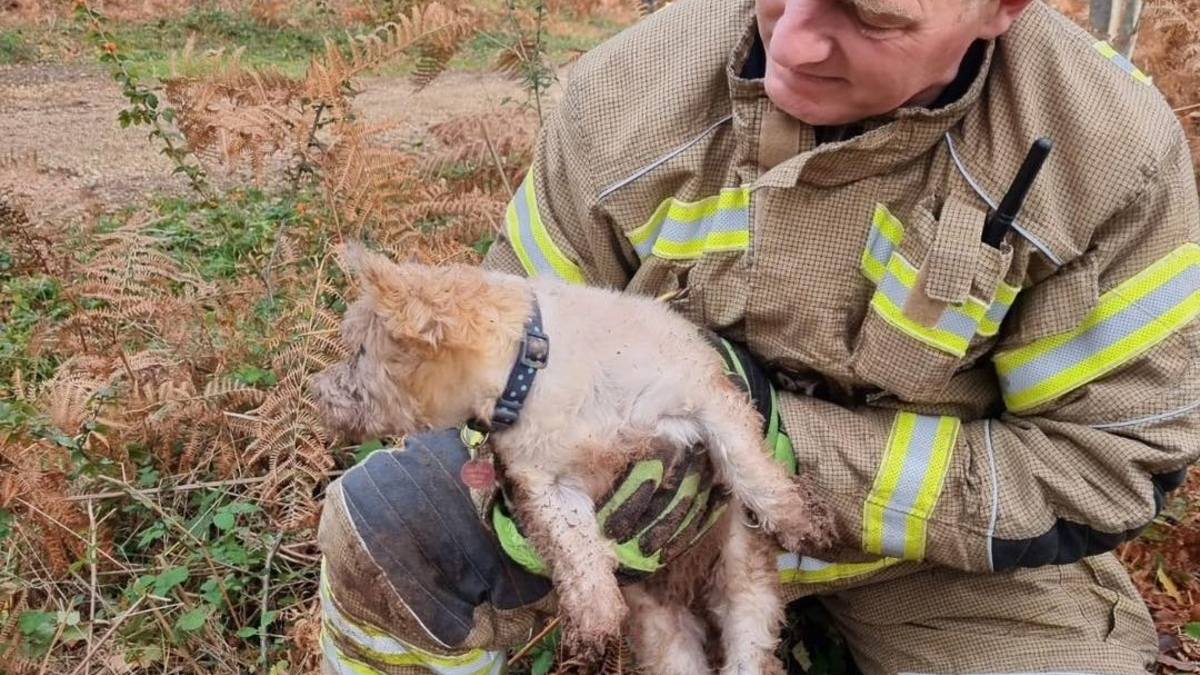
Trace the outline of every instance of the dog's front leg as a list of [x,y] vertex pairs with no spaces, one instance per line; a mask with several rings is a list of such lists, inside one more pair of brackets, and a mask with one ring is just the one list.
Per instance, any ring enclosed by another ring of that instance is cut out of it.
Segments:
[[617,560],[608,542],[599,531],[593,502],[579,481],[570,477],[556,476],[543,472],[523,472],[512,476],[514,507],[532,545],[548,566],[558,599],[560,615],[564,618],[564,643],[582,658],[592,659],[601,655],[608,642],[618,637],[628,610],[615,577]]
[[783,467],[765,452],[761,432],[761,421],[746,408],[743,396],[739,391],[731,390],[715,400],[720,403],[703,411],[702,426],[707,431],[710,454],[721,478],[731,491],[755,516],[767,531],[776,535],[781,545],[788,550],[810,552],[828,547],[832,541],[832,517],[818,501],[806,479],[789,477]]

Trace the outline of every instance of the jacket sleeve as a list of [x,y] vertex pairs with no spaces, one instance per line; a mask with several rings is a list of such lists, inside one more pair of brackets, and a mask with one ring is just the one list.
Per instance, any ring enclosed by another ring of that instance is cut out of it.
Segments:
[[1181,136],[1132,203],[1097,230],[1086,253],[1028,289],[1005,321],[985,379],[1003,396],[1004,409],[986,419],[959,419],[934,406],[910,410],[842,406],[816,398],[782,393],[783,423],[794,443],[803,472],[814,474],[820,491],[836,509],[843,556],[871,554],[894,560],[924,560],[962,569],[982,571],[1065,563],[1110,550],[1141,532],[1163,507],[1165,494],[1182,483],[1188,466],[1200,455],[1200,278],[1199,214],[1190,155]]
[[636,268],[621,251],[612,224],[596,201],[600,191],[589,159],[593,153],[589,140],[580,132],[581,126],[574,117],[572,101],[580,94],[569,87],[561,105],[547,116],[536,138],[533,161],[507,207],[503,224],[483,263],[483,267],[531,277],[549,276],[570,282],[623,289]]

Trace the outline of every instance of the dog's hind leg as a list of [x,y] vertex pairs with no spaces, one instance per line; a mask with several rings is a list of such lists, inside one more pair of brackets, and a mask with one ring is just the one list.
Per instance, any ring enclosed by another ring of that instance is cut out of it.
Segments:
[[739,508],[734,513],[728,536],[723,541],[723,547],[709,597],[709,606],[716,624],[720,626],[724,660],[720,675],[781,675],[784,666],[775,653],[784,613],[784,603],[780,592],[774,544],[771,538],[748,527]]
[[[701,619],[691,612],[686,605],[662,599],[644,584],[634,584],[622,589],[630,610],[628,621],[628,633],[637,665],[641,671],[658,675],[702,675],[713,672],[707,660],[705,642],[706,627]],[[661,573],[670,574],[672,569],[668,568]]]

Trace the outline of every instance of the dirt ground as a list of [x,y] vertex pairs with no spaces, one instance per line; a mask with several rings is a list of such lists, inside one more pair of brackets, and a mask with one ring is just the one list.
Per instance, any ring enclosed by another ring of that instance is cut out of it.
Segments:
[[[171,176],[172,164],[147,137],[147,127],[121,129],[116,116],[128,103],[102,67],[34,65],[0,67],[0,190],[8,189],[43,218],[58,220],[89,212],[104,212],[135,201],[152,192],[186,191],[188,185],[182,176]],[[428,126],[461,115],[499,109],[506,96],[521,102],[525,96],[519,84],[494,73],[447,73],[417,94],[405,80],[398,78],[364,79],[356,104],[368,122],[403,122],[380,136],[380,140],[400,145],[420,139]],[[561,88],[555,85],[550,92],[551,103]]]
[[[54,65],[0,66],[0,191],[11,191],[41,217],[57,220],[84,212],[106,211],[135,201],[153,191],[185,191],[187,181],[170,173],[172,165],[146,136],[147,128],[120,129],[116,115],[127,103],[102,66]],[[505,98],[525,100],[520,84],[493,73],[455,73],[445,74],[418,94],[401,78],[366,79],[357,103],[368,122],[403,122],[380,139],[399,144],[421,138],[425,127],[457,116],[498,109]],[[1196,107],[1195,88],[1200,82],[1193,68],[1199,58],[1194,47],[1197,28],[1184,10],[1167,17],[1163,9],[1190,6],[1200,0],[1150,1],[1137,45],[1158,76],[1158,83],[1175,106],[1183,106],[1195,135],[1194,149],[1200,163],[1200,110],[1187,114]],[[1087,19],[1085,0],[1050,0],[1081,23]],[[562,89],[560,84],[551,89],[549,105]],[[1171,40],[1175,33],[1184,39]]]

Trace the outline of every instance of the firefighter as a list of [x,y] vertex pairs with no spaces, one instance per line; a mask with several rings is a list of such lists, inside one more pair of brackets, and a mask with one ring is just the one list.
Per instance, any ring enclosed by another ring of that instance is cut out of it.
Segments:
[[[575,67],[560,104],[539,131],[534,158],[484,266],[673,298],[676,309],[734,344],[731,363],[836,515],[838,551],[824,559],[781,554],[778,569],[788,598],[815,597],[827,609],[863,673],[1140,673],[1152,668],[1158,651],[1149,613],[1112,551],[1151,523],[1196,457],[1200,396],[1200,212],[1188,145],[1177,119],[1145,73],[1046,5],[1028,0],[678,0],[588,53]],[[550,585],[506,556],[511,544],[457,479],[466,452],[457,430],[442,430],[375,453],[330,486],[321,525],[324,669],[336,674],[501,673],[507,649],[528,639],[555,611]],[[1034,141],[1044,136],[1052,146],[1013,223],[996,231],[995,213]],[[603,528],[615,538],[634,536],[667,498],[612,507]],[[640,544],[647,557],[667,539],[650,527]],[[682,482],[654,486],[668,494]]]

